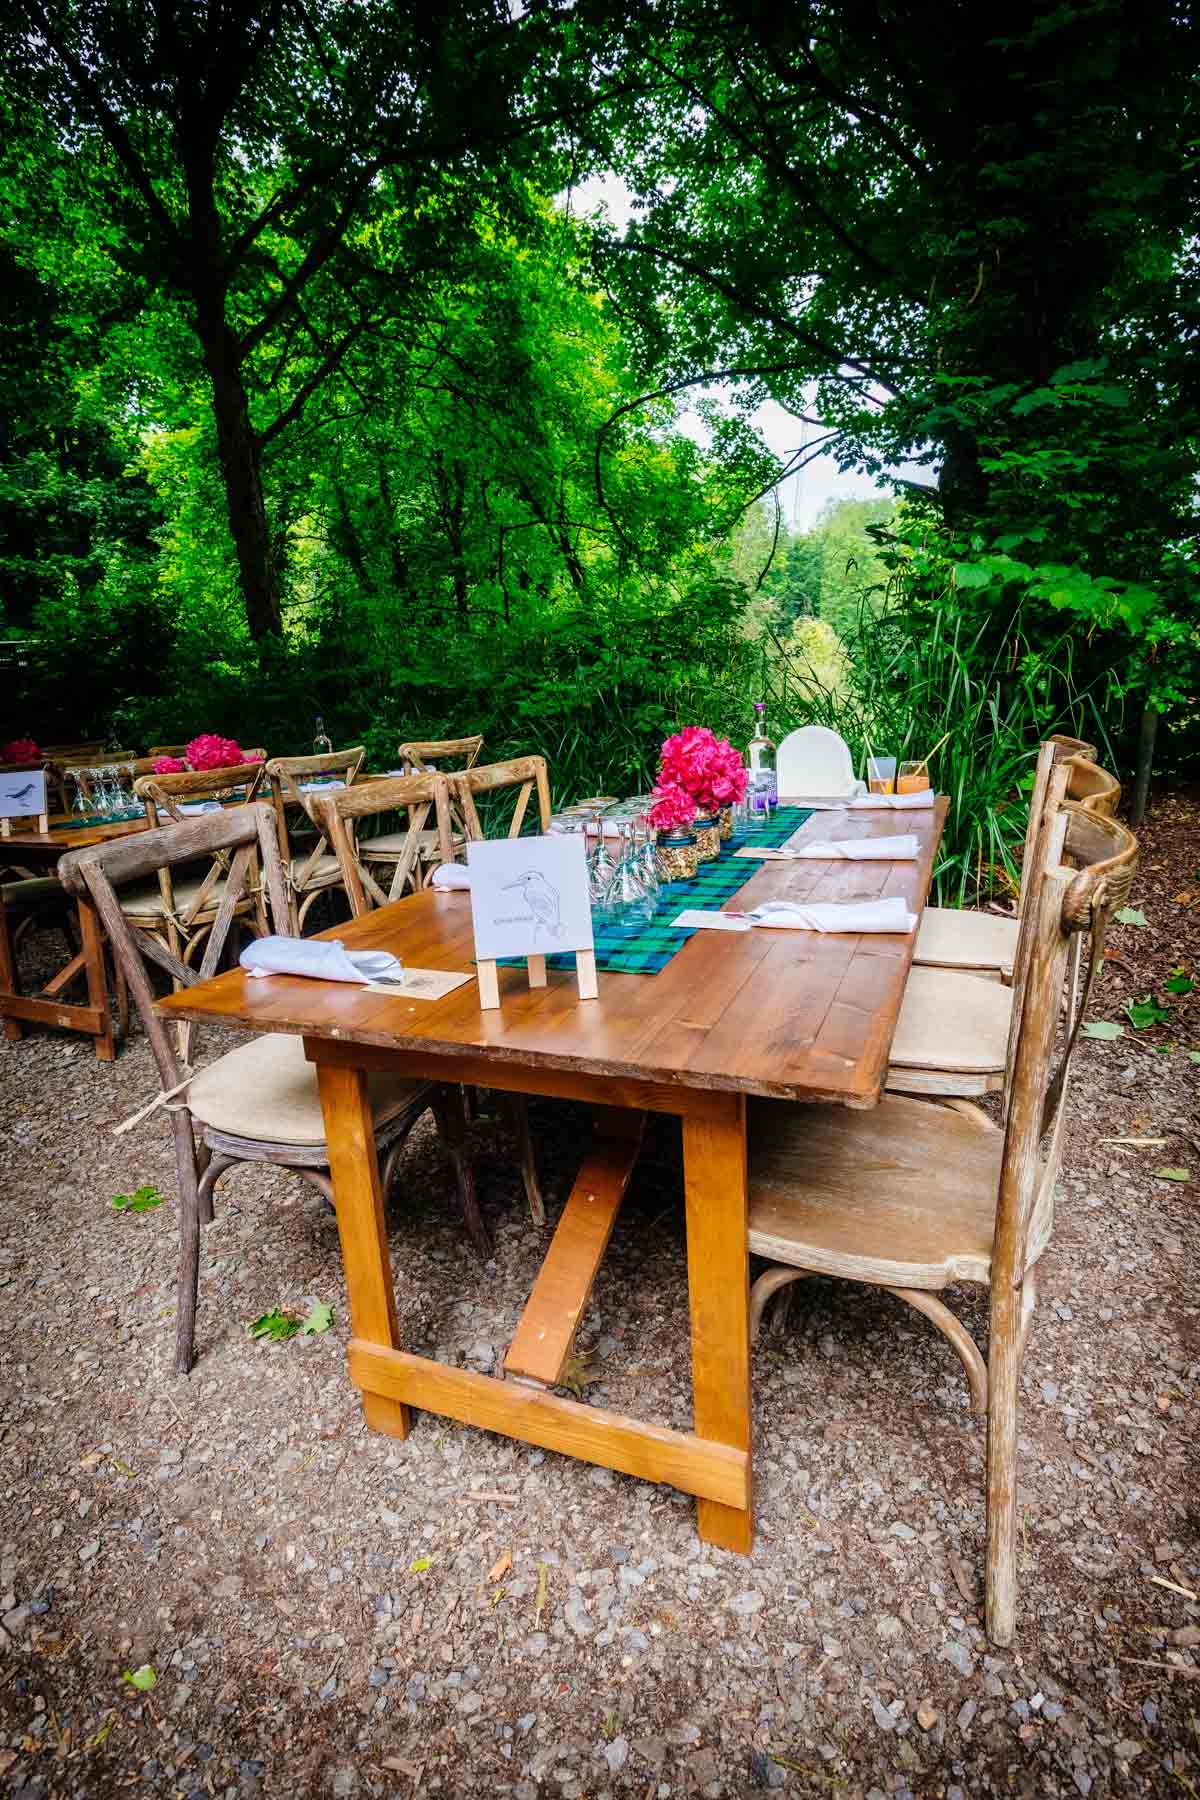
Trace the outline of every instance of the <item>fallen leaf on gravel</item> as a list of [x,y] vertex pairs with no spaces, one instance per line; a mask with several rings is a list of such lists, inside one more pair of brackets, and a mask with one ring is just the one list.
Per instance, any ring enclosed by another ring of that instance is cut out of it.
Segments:
[[300,1325],[297,1320],[275,1308],[259,1317],[248,1326],[247,1330],[252,1339],[268,1338],[274,1342],[285,1342],[300,1330]]
[[159,1207],[163,1202],[163,1197],[153,1185],[148,1184],[140,1187],[131,1194],[120,1194],[112,1197],[111,1204],[114,1209],[123,1212],[141,1213]]
[[1188,1058],[1191,1062],[1200,1064],[1200,1050],[1190,1048],[1187,1052]]
[[1129,1001],[1123,1010],[1136,1030],[1144,1030],[1154,1025],[1167,1022],[1170,1017],[1169,1009],[1161,1005],[1153,995],[1147,995],[1140,1001]]
[[546,1605],[548,1597],[548,1569],[546,1563],[539,1563],[538,1577],[535,1601],[534,1625],[536,1630],[539,1626],[542,1613]]
[[1113,917],[1117,923],[1141,927],[1146,926],[1147,922],[1144,912],[1139,909],[1128,907],[1117,910]]
[[409,1776],[413,1779],[414,1783],[418,1781],[423,1770],[423,1765],[398,1756],[389,1756],[382,1759],[382,1767],[387,1770]]
[[132,1672],[125,1670],[123,1679],[138,1691],[150,1691],[157,1685],[157,1676],[153,1667],[147,1663]]
[[1158,1178],[1179,1182],[1187,1182],[1190,1178],[1188,1170],[1176,1167],[1164,1167],[1155,1169],[1154,1174]]
[[950,1555],[949,1560],[951,1571],[956,1585],[964,1600],[971,1604],[976,1600],[975,1587],[968,1570],[961,1560],[954,1555]]
[[429,1557],[419,1557],[412,1562],[409,1567],[409,1572],[415,1574],[422,1573],[428,1570],[431,1565]]
[[1196,891],[1186,889],[1176,893],[1173,897],[1174,903],[1186,907],[1192,906],[1200,896]]
[[505,1550],[489,1571],[488,1580],[491,1583],[499,1582],[512,1568],[511,1546]]
[[1194,982],[1185,975],[1178,973],[1168,978],[1164,983],[1164,991],[1173,995],[1185,996],[1193,991]]
[[331,1327],[333,1319],[332,1309],[328,1304],[316,1301],[300,1326],[301,1334],[323,1333]]
[[916,1718],[923,1730],[931,1730],[938,1720],[940,1714],[927,1698],[921,1702],[916,1711]]
[[1114,1040],[1123,1036],[1126,1028],[1118,1023],[1109,1021],[1092,1021],[1085,1024],[1082,1028],[1082,1035],[1089,1038],[1107,1041]]

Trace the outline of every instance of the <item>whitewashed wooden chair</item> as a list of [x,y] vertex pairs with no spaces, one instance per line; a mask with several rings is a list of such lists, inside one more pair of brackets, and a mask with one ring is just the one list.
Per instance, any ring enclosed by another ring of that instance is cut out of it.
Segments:
[[920,921],[914,953],[914,965],[973,973],[994,981],[1011,981],[1019,928],[1020,900],[1026,885],[1030,855],[1036,833],[1036,824],[1045,800],[1051,766],[1064,761],[1069,769],[1066,797],[1090,809],[1114,814],[1121,794],[1120,784],[1094,761],[1095,747],[1076,739],[1054,735],[1040,749],[1029,806],[1029,819],[1022,861],[1017,913],[1010,916],[981,910],[926,907]]
[[319,803],[334,789],[318,780],[319,776],[351,788],[361,770],[366,748],[360,746],[324,754],[273,758],[265,765],[276,815],[282,854],[295,914],[295,930],[302,934],[305,919],[321,893],[344,884],[340,864],[327,839]]
[[836,803],[864,795],[867,789],[862,781],[855,778],[849,748],[839,734],[825,726],[809,725],[791,731],[779,744],[775,757],[779,796],[802,804],[807,800]]
[[[986,972],[914,966],[910,971],[889,1056],[888,1091],[945,1098],[972,1098],[1003,1089],[1014,1002],[1013,986],[986,977]],[[1064,804],[1079,766],[1073,756],[1054,762],[1054,744],[1048,741],[1039,756],[1039,772],[1048,771],[1038,830],[1032,829],[1039,815],[1032,810],[1026,865],[1026,888],[1032,893],[1047,849],[1046,821]],[[1108,813],[1092,809],[1086,800],[1069,803],[1070,814],[1093,822],[1086,836],[1090,860],[1108,859],[1108,891],[1127,896],[1136,861],[1126,861],[1118,850],[1124,836]],[[1011,978],[1014,986],[1020,963],[1025,925],[1023,912],[1017,923]],[[1082,822],[1073,828],[1068,845],[1084,841],[1085,829]]]
[[[547,765],[543,757],[534,755],[495,764],[479,766],[446,776],[452,806],[461,818],[467,838],[478,841],[489,835],[521,836],[531,799],[536,795],[538,827],[543,834],[548,830],[551,816],[551,799]],[[505,829],[486,831],[479,815],[477,800],[484,797],[489,801],[489,826],[502,825]],[[512,793],[511,811],[505,819],[509,789]]]
[[[769,1297],[796,1280],[815,1273],[885,1288],[930,1319],[945,1334],[964,1366],[975,1408],[987,1416],[986,1629],[997,1644],[1011,1643],[1015,1625],[1017,1408],[1020,1371],[1037,1298],[1037,1265],[1051,1234],[1069,1064],[1101,955],[1105,922],[1112,900],[1103,863],[1078,871],[1062,864],[1064,838],[1082,855],[1093,841],[1092,819],[1078,808],[1063,808],[1051,825],[1050,853],[1027,898],[1028,959],[1018,979],[1022,1003],[1014,1030],[1004,1131],[973,1106],[957,1110],[887,1095],[875,1111],[755,1101],[749,1124],[749,1246],[772,1264],[751,1289],[751,1327],[756,1334]],[[991,1291],[988,1361],[938,1293],[959,1281],[982,1285]],[[1073,999],[1078,992],[1076,946],[1087,929],[1092,935],[1088,973],[1053,1076],[1051,1070],[1069,966]],[[1131,866],[1137,845],[1125,828],[1107,820],[1106,842],[1121,869]]]
[[[428,827],[415,841],[411,836],[411,821],[402,829],[379,833],[361,842],[360,855],[366,863],[395,868],[403,855],[406,865],[404,885],[416,890],[425,885],[434,867],[447,860],[438,829]],[[403,773],[409,775],[452,772],[446,765],[453,763],[456,770],[470,769],[476,764],[483,742],[482,733],[457,739],[408,741],[399,745],[398,753]],[[454,854],[461,848],[464,840],[461,822],[451,811],[451,841]],[[401,891],[392,880],[393,898]]]
[[[230,861],[218,843],[212,854],[175,872],[176,857],[149,872],[154,876],[121,891],[120,906],[134,926],[162,938],[172,955],[188,966],[212,929],[222,904]],[[250,761],[219,770],[169,775],[147,775],[135,780],[134,793],[144,804],[149,828],[153,831],[166,824],[191,822],[187,809],[203,806],[227,808],[255,801],[265,775],[265,762]],[[265,935],[268,927],[260,888],[251,885],[242,887],[233,916],[255,936]]]
[[[176,1054],[174,1035],[155,1010],[147,963],[164,968],[176,986],[189,987],[215,973],[238,908],[254,888],[264,889],[273,921],[281,936],[288,933],[290,902],[271,805],[255,802],[67,854],[58,865],[62,881],[74,894],[86,893],[97,908],[149,1039],[161,1086],[159,1100],[171,1114],[178,1182],[181,1249],[175,1371],[185,1374],[192,1366],[199,1265],[199,1228],[213,1219],[213,1192],[223,1173],[243,1162],[266,1162],[295,1170],[332,1204],[333,1196],[315,1066],[306,1060],[300,1036],[271,1034],[249,1039],[197,1070],[192,1067],[196,1026],[184,1025],[185,1038]],[[123,901],[123,888],[160,870],[217,854],[230,859],[221,901],[198,972],[185,966],[153,935],[140,927]],[[487,1255],[488,1246],[467,1163],[460,1091],[449,1086],[379,1073],[368,1078],[385,1195],[407,1136],[420,1116],[432,1107],[455,1169],[465,1224],[478,1250]]]

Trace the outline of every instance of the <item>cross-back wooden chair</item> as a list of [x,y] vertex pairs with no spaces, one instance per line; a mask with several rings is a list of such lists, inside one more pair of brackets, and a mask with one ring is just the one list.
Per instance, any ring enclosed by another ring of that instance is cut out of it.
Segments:
[[[399,887],[394,873],[391,885],[392,898],[398,897],[406,886],[419,891],[437,865],[448,860],[439,830],[429,826],[416,841],[411,836],[412,818],[402,829],[378,833],[362,841],[361,854],[366,863],[396,870],[401,860],[405,862],[405,877]],[[404,775],[414,775],[451,772],[440,765],[452,762],[460,769],[469,769],[476,763],[484,738],[480,734],[464,738],[405,742],[397,748]],[[451,803],[452,854],[461,849],[466,833]]]
[[[477,798],[498,796],[514,789],[513,807],[503,832],[492,830],[491,836],[520,837],[528,812],[530,800],[536,792],[538,827],[543,834],[548,830],[551,816],[551,798],[546,760],[538,754],[505,762],[480,766],[447,775],[452,804],[459,812],[468,838],[477,841],[488,835],[481,822],[476,802]],[[493,815],[489,824],[503,822]]]
[[[1105,920],[1114,898],[1110,877],[1132,868],[1137,841],[1111,819],[1097,836],[1095,816],[1068,804],[1049,823],[1049,854],[1027,898],[1028,958],[1020,977],[1021,1005],[1012,1048],[1004,1130],[973,1106],[957,1110],[887,1094],[875,1111],[755,1101],[749,1124],[749,1246],[771,1264],[751,1289],[751,1330],[756,1333],[771,1295],[813,1273],[885,1288],[938,1325],[963,1363],[976,1409],[987,1418],[986,1615],[988,1633],[997,1644],[1010,1644],[1015,1628],[1017,1404],[1021,1367],[1037,1300],[1037,1264],[1050,1238],[1069,1065],[1101,955]],[[938,1293],[956,1281],[983,1285],[991,1292],[988,1361]],[[1075,1009],[1052,1073],[1067,973]],[[1076,974],[1081,933],[1092,937],[1087,981],[1080,994]],[[1063,863],[1085,858],[1097,848],[1111,853],[1079,870]]]
[[[199,1259],[199,1227],[213,1219],[213,1192],[223,1173],[244,1162],[266,1162],[293,1169],[332,1203],[333,1195],[315,1067],[306,1060],[301,1036],[270,1034],[249,1039],[197,1070],[193,1066],[195,1025],[183,1027],[189,1035],[177,1054],[174,1035],[155,1011],[148,964],[158,965],[178,985],[191,986],[215,973],[240,904],[256,886],[264,890],[274,924],[286,935],[290,904],[271,805],[254,802],[67,854],[58,865],[63,882],[74,893],[86,893],[95,904],[132,995],[152,1049],[161,1087],[156,1102],[171,1113],[179,1188],[180,1262],[175,1368],[185,1374],[193,1362]],[[186,967],[153,935],[136,924],[122,898],[127,883],[142,883],[162,867],[185,865],[217,853],[229,857],[229,873],[199,971]],[[385,1195],[391,1183],[404,1142],[420,1115],[432,1107],[455,1168],[465,1220],[477,1248],[488,1249],[465,1156],[461,1092],[438,1084],[381,1074],[368,1077]]]
[[187,744],[174,744],[170,745],[154,745],[149,747],[146,754],[150,758],[154,759],[166,756],[176,757],[181,759],[185,757],[187,749]]
[[[296,915],[296,930],[301,933],[307,915],[321,892],[344,884],[337,857],[329,844],[318,805],[328,790],[317,784],[317,778],[323,776],[342,781],[347,789],[353,786],[362,765],[366,748],[359,746],[326,754],[272,758],[266,765],[285,867]],[[288,820],[289,812],[310,828],[293,843]]]
[[[178,858],[170,858],[154,869],[154,881],[146,880],[122,891],[121,906],[133,925],[164,939],[172,955],[187,966],[210,932],[221,909],[230,862],[218,838],[211,854],[175,873]],[[266,770],[262,761],[247,762],[218,770],[180,774],[143,776],[135,782],[134,792],[143,803],[151,832],[166,824],[191,822],[183,808],[219,804],[224,811],[256,800]],[[261,889],[252,884],[243,888],[233,913],[254,935],[263,936],[268,929]]]
[[[451,784],[457,779],[470,779],[467,775],[444,776],[425,774],[373,780],[354,789],[326,796],[320,803],[326,829],[341,864],[343,879],[355,918],[401,897],[424,841],[431,833],[426,823],[432,811],[435,820],[432,832],[439,844],[439,863],[452,861]],[[409,821],[406,846],[396,864],[390,891],[386,895],[371,873],[368,862],[371,840],[355,842],[357,822],[372,812],[389,812],[406,810]],[[545,1209],[537,1174],[525,1097],[518,1095],[502,1095],[515,1131],[526,1197],[534,1224],[540,1228],[545,1226]]]
[[[454,860],[447,777],[423,773],[414,775],[378,778],[317,799],[321,828],[330,841],[354,917],[402,897],[408,886],[421,886],[417,872],[426,841],[432,838],[437,846],[437,863]],[[359,836],[359,821],[397,812],[405,813],[408,822],[402,830],[388,835],[395,841],[389,890],[385,891],[371,870],[379,862],[374,851],[380,839]]]
[[[930,1096],[969,1098],[1002,1090],[1025,920],[1024,908],[1016,921],[987,921],[1009,925],[1010,933],[1003,951],[1009,963],[1007,984],[987,978],[986,970],[917,966],[911,969],[890,1052],[888,1090]],[[1048,839],[1044,835],[1045,820],[1066,802],[1089,816],[1112,823],[1109,814],[1091,809],[1108,794],[1088,776],[1081,784],[1079,770],[1092,767],[1072,755],[1058,757],[1055,742],[1047,740],[1039,755],[1037,792],[1042,796],[1040,807],[1032,804],[1026,846],[1024,892],[1033,893]],[[1085,789],[1082,803],[1069,800],[1080,785]]]

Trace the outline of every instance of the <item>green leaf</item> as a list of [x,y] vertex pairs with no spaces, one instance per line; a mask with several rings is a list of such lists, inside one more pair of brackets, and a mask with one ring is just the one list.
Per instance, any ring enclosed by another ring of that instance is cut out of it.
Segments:
[[1120,909],[1113,915],[1115,922],[1140,927],[1146,926],[1147,922],[1145,915],[1140,909],[1126,907]]
[[163,1203],[163,1197],[154,1185],[146,1184],[129,1194],[112,1196],[111,1204],[114,1209],[123,1212],[142,1213],[158,1207]]
[[1187,1182],[1190,1178],[1190,1174],[1187,1169],[1175,1167],[1160,1167],[1153,1172],[1157,1178],[1178,1182]]
[[1187,1053],[1188,1058],[1192,1063],[1200,1064],[1200,1049],[1189,1049]]
[[299,1321],[275,1308],[270,1311],[262,1315],[247,1327],[248,1333],[252,1339],[268,1338],[274,1342],[284,1342],[297,1334],[301,1328]]
[[331,1326],[333,1321],[332,1309],[328,1304],[316,1301],[299,1327],[303,1335],[326,1332]]
[[1110,1021],[1094,1021],[1085,1024],[1082,1028],[1081,1036],[1106,1041],[1118,1039],[1124,1035],[1125,1028],[1118,1023]]
[[1167,979],[1163,984],[1165,992],[1175,995],[1185,995],[1193,992],[1194,984],[1190,978],[1180,974],[1176,974]]
[[157,1684],[157,1675],[152,1665],[143,1664],[136,1671],[124,1671],[123,1679],[135,1689],[144,1692],[152,1690]]
[[1170,1020],[1170,1009],[1161,1005],[1153,996],[1148,995],[1141,1002],[1129,1001],[1123,1010],[1136,1030],[1143,1030]]
[[409,1572],[415,1574],[423,1573],[431,1567],[431,1560],[427,1557],[418,1557],[409,1565]]

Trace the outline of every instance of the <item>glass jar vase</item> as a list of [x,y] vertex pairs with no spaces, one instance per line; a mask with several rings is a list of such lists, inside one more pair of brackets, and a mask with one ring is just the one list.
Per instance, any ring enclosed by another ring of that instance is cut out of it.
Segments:
[[696,839],[699,863],[706,863],[717,858],[720,853],[720,831],[718,821],[715,815],[697,813],[692,826]]
[[658,833],[655,848],[655,857],[659,880],[663,883],[686,881],[695,878],[699,862],[698,849],[695,833],[690,829]]
[[719,836],[722,842],[732,838],[734,830],[734,810],[731,805],[720,807],[718,815]]

